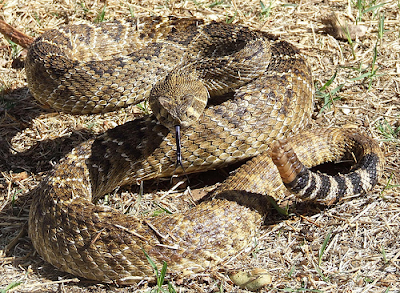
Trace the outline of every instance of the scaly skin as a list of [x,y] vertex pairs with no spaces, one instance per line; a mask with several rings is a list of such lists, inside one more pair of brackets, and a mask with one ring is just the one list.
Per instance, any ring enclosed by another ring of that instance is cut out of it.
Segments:
[[[29,222],[29,234],[36,249],[43,258],[61,270],[86,278],[107,282],[129,283],[152,275],[152,270],[144,254],[144,249],[159,267],[166,260],[171,273],[188,273],[201,271],[217,265],[251,243],[265,212],[265,196],[247,196],[247,192],[266,194],[279,197],[283,186],[278,172],[267,154],[270,144],[277,139],[291,136],[307,125],[312,109],[312,78],[308,64],[296,48],[263,32],[255,32],[243,27],[194,19],[150,18],[127,23],[70,26],[46,33],[33,44],[28,54],[26,68],[30,91],[39,101],[52,105],[55,109],[75,113],[93,113],[106,111],[137,102],[148,97],[153,84],[161,80],[178,64],[198,59],[197,74],[205,80],[205,85],[210,94],[209,106],[200,114],[198,122],[188,126],[182,134],[182,165],[187,173],[210,170],[243,160],[257,157],[247,164],[218,191],[216,198],[199,204],[187,212],[159,217],[141,218],[124,215],[112,208],[94,205],[92,201],[119,186],[158,177],[167,177],[182,172],[182,168],[175,169],[175,140],[170,131],[151,116],[141,118],[110,130],[98,138],[81,144],[63,159],[34,191]],[[293,145],[301,161],[309,151],[308,144],[314,147],[313,152],[324,153],[319,138],[314,139],[313,135],[300,133],[292,141],[301,141],[300,145]],[[250,53],[241,51],[249,41],[261,39],[267,44],[264,61],[253,64],[256,59],[245,62]],[[382,161],[379,148],[372,148],[379,159],[374,166],[378,177]],[[114,44],[120,41],[133,46],[122,47],[120,54]],[[227,64],[225,55],[232,55],[234,62]],[[253,173],[263,174],[258,180],[252,181]],[[340,158],[344,152],[335,152],[336,146],[329,146]],[[222,102],[217,103],[218,94],[224,94]],[[72,34],[85,35],[82,40]],[[225,94],[232,90],[229,100]],[[329,139],[321,133],[322,141]],[[89,46],[97,41],[98,47]],[[259,167],[253,169],[252,161]]]

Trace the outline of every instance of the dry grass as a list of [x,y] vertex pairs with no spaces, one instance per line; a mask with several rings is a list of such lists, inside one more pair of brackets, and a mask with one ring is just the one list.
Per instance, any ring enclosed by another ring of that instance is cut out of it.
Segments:
[[[351,45],[346,41],[340,41],[325,32],[323,21],[334,11],[354,25],[357,15],[357,7],[345,1],[320,1],[310,0],[287,2],[264,0],[264,12],[259,0],[205,1],[166,1],[151,0],[131,2],[107,1],[105,20],[119,19],[152,14],[190,16],[211,19],[227,20],[272,32],[292,42],[302,49],[311,64],[317,90],[337,72],[337,76],[327,90],[322,92],[333,104],[320,113],[323,101],[317,98],[314,119],[315,126],[354,126],[379,140],[387,159],[385,171],[379,185],[367,197],[353,199],[334,207],[322,209],[314,206],[298,204],[292,215],[286,218],[275,215],[267,221],[257,240],[257,246],[249,258],[251,265],[269,269],[274,281],[265,291],[276,292],[286,289],[310,292],[314,289],[323,292],[398,292],[400,288],[400,188],[395,186],[400,184],[400,127],[400,19],[399,2],[392,1],[361,15],[359,23],[367,27],[367,33]],[[51,166],[75,146],[86,139],[138,116],[141,111],[135,107],[111,114],[79,117],[56,113],[42,108],[35,103],[27,89],[22,60],[24,52],[12,47],[4,38],[0,38],[0,259],[0,291],[10,285],[20,282],[11,292],[133,292],[137,290],[149,291],[151,286],[145,283],[137,286],[119,288],[115,286],[88,282],[58,271],[42,261],[34,251],[28,236],[24,232],[29,210],[29,191],[37,185]],[[65,23],[94,22],[105,5],[103,1],[39,0],[26,1],[4,0],[0,2],[0,17],[10,24],[31,36],[37,36],[47,29],[54,28]],[[223,273],[213,271],[181,280],[172,280],[177,292],[238,292]],[[319,264],[319,250],[330,232],[330,239]],[[378,19],[384,17],[384,36],[379,40]],[[128,196],[128,191],[137,192],[138,188],[134,186],[116,197],[120,200]],[[376,69],[375,73],[358,80],[351,80]],[[378,4],[364,0],[365,9]],[[373,66],[375,45],[377,49],[376,61]],[[343,84],[337,93],[332,91]],[[240,261],[232,266],[241,267]]]

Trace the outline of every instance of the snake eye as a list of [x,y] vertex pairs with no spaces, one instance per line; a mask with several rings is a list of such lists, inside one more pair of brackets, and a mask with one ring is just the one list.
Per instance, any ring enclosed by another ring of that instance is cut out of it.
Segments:
[[163,108],[168,111],[170,111],[173,107],[171,101],[172,100],[167,97],[158,97],[158,101],[162,108]]
[[176,106],[176,110],[177,116],[184,116],[188,114],[188,112],[193,105],[194,101],[194,96],[191,94],[187,94],[181,97],[180,102],[178,102]]

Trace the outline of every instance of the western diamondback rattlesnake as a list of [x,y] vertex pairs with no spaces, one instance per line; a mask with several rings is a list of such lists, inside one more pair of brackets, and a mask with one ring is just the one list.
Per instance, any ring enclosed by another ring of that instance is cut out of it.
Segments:
[[[98,138],[81,144],[63,159],[34,191],[29,223],[29,234],[36,249],[45,260],[64,271],[90,279],[128,283],[152,275],[152,269],[144,255],[144,249],[159,266],[165,260],[172,272],[198,272],[214,266],[241,250],[252,241],[265,211],[263,204],[265,194],[278,198],[284,194],[283,187],[291,188],[303,198],[330,203],[350,194],[368,191],[376,183],[383,164],[382,154],[374,141],[351,130],[330,129],[296,133],[308,123],[312,107],[312,76],[306,61],[295,47],[266,33],[235,25],[192,19],[152,17],[125,23],[104,23],[97,25],[74,25],[47,32],[33,43],[27,56],[26,69],[30,89],[35,98],[59,110],[74,113],[98,113],[137,103],[149,96],[153,88],[169,88],[162,83],[171,76],[177,80],[200,79],[209,94],[209,106],[197,115],[197,108],[190,105],[181,111],[184,116],[196,112],[182,136],[182,163],[187,173],[209,170],[254,157],[220,187],[211,200],[200,203],[187,212],[151,218],[124,215],[108,207],[94,205],[92,201],[122,185],[181,172],[175,168],[174,138],[168,129],[152,116],[141,118],[110,130]],[[290,137],[290,144],[306,167],[329,161],[357,158],[357,165],[351,173],[334,177],[311,173],[300,164],[286,142],[273,148],[272,156],[278,167],[274,166],[268,155],[269,147],[275,140]],[[166,111],[158,116],[162,119],[170,113]],[[171,102],[175,110],[180,104]],[[176,95],[173,91],[166,100]]]

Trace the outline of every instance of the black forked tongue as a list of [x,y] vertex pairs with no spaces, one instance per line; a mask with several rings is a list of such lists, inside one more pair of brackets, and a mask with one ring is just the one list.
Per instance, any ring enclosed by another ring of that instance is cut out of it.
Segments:
[[183,172],[183,173],[186,177],[189,183],[189,179],[185,171],[184,167],[182,163],[181,145],[180,132],[181,126],[179,125],[175,125],[175,132],[176,150],[176,157],[177,155],[175,170],[180,166],[182,168]]

